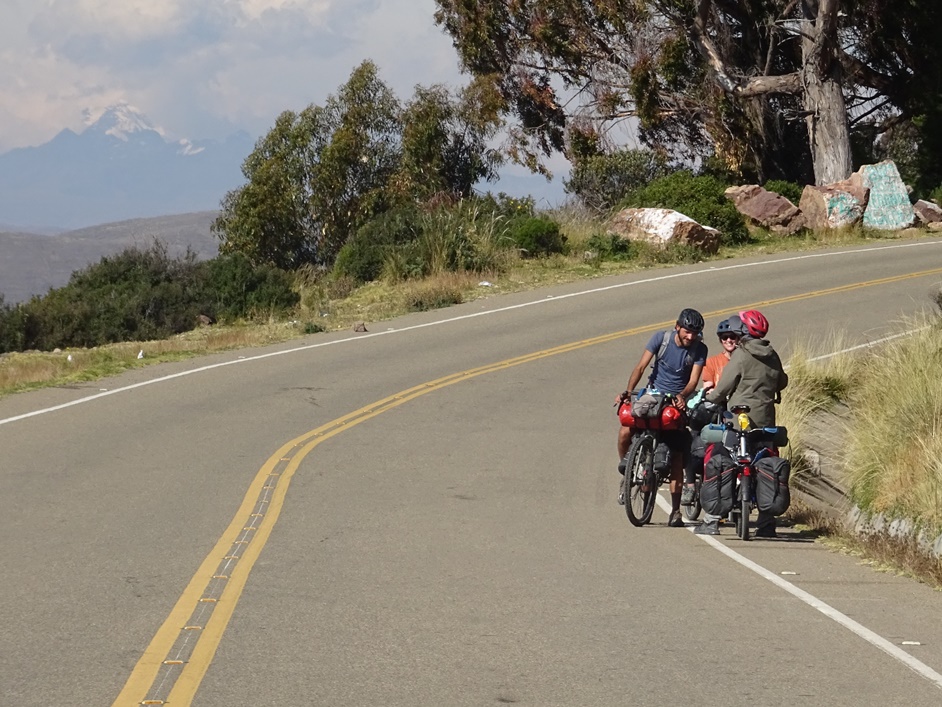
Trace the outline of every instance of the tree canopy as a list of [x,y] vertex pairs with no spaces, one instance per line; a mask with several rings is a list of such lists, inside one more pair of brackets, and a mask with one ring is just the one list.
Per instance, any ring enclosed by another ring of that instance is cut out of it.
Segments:
[[491,82],[503,99],[503,110],[516,120],[513,154],[521,162],[539,170],[541,158],[555,150],[569,152],[575,135],[589,136],[603,148],[613,125],[633,118],[643,143],[687,158],[715,154],[732,172],[762,180],[773,178],[825,182],[847,176],[852,164],[851,144],[873,154],[888,131],[910,125],[924,165],[937,164],[941,149],[938,126],[942,70],[937,43],[930,37],[942,18],[942,4],[926,0],[500,0],[437,0],[436,20],[452,37],[466,71]]
[[355,69],[346,83],[321,106],[311,104],[299,113],[285,111],[242,164],[247,184],[227,194],[212,229],[222,240],[221,253],[242,253],[255,263],[267,263],[290,269],[305,264],[330,265],[343,245],[366,221],[398,204],[419,201],[442,192],[460,197],[469,195],[475,182],[495,177],[501,154],[488,144],[500,126],[497,102],[487,83],[477,82],[455,93],[440,86],[416,88],[414,96],[404,105],[380,78],[376,66],[368,60]]

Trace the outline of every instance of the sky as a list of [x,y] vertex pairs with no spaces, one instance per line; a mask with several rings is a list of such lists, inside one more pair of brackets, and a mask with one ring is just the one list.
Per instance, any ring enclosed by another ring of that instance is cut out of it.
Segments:
[[[465,84],[451,40],[433,23],[434,0],[0,0],[0,154],[13,148],[42,144],[66,127],[78,131],[110,105],[124,100],[141,111],[172,140],[214,138],[219,140],[240,129],[257,138],[267,132],[280,112],[323,103],[364,59],[373,59],[382,77],[402,99],[410,96],[415,84]],[[558,176],[552,185],[534,177],[534,196],[557,202],[563,197],[559,181],[569,167],[561,157],[549,163]],[[528,174],[523,168],[507,168],[507,183]]]

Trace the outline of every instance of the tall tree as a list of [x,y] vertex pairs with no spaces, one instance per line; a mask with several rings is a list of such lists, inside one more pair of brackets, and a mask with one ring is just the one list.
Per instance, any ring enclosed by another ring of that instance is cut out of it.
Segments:
[[223,240],[220,249],[223,253],[241,252],[256,263],[268,263],[288,269],[307,263],[330,264],[349,235],[384,206],[384,188],[399,165],[401,133],[399,115],[401,108],[393,92],[380,80],[376,66],[368,61],[357,67],[336,95],[330,95],[323,107],[311,105],[298,114],[287,110],[279,116],[272,130],[256,144],[254,151],[243,161],[243,173],[248,183],[226,195],[212,230]]
[[472,85],[455,95],[441,87],[418,88],[406,108],[379,77],[376,65],[368,61],[356,68],[346,83],[321,106],[311,105],[299,113],[285,111],[242,164],[247,184],[227,194],[212,229],[222,239],[221,253],[244,253],[254,264],[269,263],[288,270],[307,263],[330,265],[345,242],[367,221],[403,200],[420,200],[442,191],[466,197],[477,181],[494,178],[500,153],[489,145],[500,124],[499,110],[487,86]]
[[501,124],[499,113],[500,100],[488,82],[475,81],[463,89],[453,92],[443,86],[417,87],[403,114],[402,162],[398,176],[399,188],[413,197],[424,198],[443,192],[462,198],[470,196],[474,185],[483,180],[494,180],[502,160],[500,151],[490,146]]
[[[759,178],[811,176],[819,183],[844,178],[851,170],[850,129],[855,107],[847,104],[845,94],[866,85],[871,100],[880,100],[881,87],[892,78],[875,65],[866,65],[854,46],[854,20],[859,22],[862,2],[849,0],[447,0],[437,0],[436,19],[453,38],[465,68],[474,75],[490,77],[504,98],[506,111],[518,119],[517,158],[534,167],[543,153],[566,148],[566,128],[575,117],[582,129],[589,121],[599,133],[615,122],[636,117],[643,142],[690,155],[715,151],[733,170],[755,173]],[[868,0],[886,14],[891,12],[889,0]]]

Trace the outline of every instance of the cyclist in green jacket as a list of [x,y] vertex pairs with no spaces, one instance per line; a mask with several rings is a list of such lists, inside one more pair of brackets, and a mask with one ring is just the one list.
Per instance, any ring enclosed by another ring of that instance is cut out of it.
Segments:
[[[750,407],[749,417],[756,427],[775,427],[775,404],[780,401],[780,393],[788,385],[788,377],[784,370],[780,357],[765,337],[768,333],[769,323],[765,316],[757,310],[748,310],[729,318],[729,330],[740,335],[740,339],[714,388],[707,393],[706,400],[713,403],[723,403],[729,408],[744,404]],[[775,537],[775,517],[760,510],[757,522],[756,537]],[[707,514],[702,524],[694,530],[699,534],[718,535],[718,518]]]

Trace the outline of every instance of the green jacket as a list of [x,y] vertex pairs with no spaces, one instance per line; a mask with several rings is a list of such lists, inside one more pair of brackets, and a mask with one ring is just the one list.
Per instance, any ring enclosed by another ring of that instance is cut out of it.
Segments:
[[787,386],[788,379],[778,354],[767,340],[743,337],[731,356],[714,388],[707,393],[706,400],[716,403],[726,402],[728,408],[738,405],[747,405],[751,408],[749,416],[757,427],[775,426],[775,403],[779,392]]

